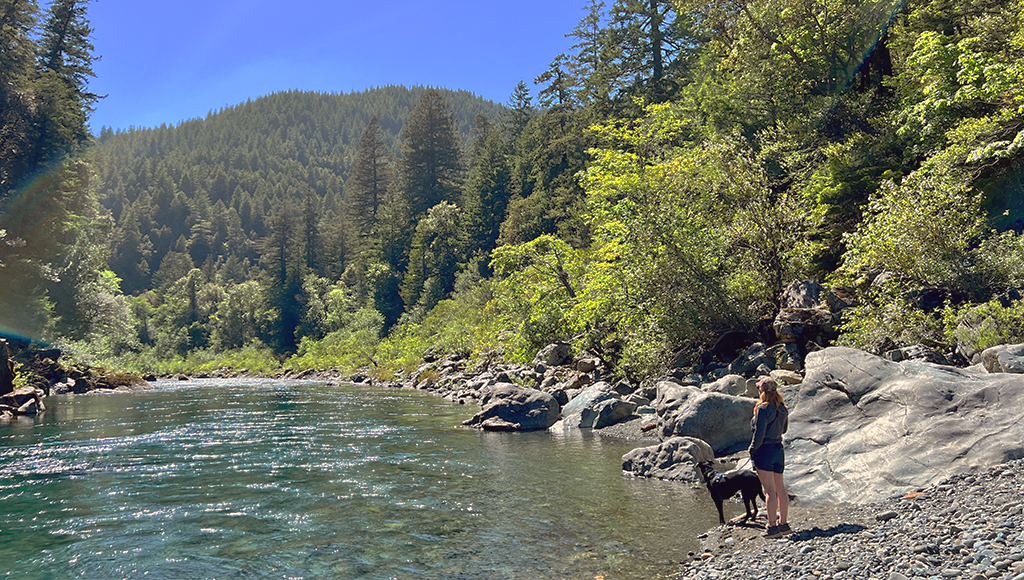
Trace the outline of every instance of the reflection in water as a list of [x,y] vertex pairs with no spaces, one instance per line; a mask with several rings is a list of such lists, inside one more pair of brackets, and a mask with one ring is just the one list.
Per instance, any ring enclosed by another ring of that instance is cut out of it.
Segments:
[[706,493],[683,485],[622,477],[621,456],[636,445],[587,433],[486,433],[457,426],[473,411],[421,393],[274,381],[204,381],[185,384],[165,383],[137,393],[50,398],[45,416],[0,427],[0,556],[11,576],[34,578],[380,578],[650,578],[669,573],[697,545],[696,535],[715,525],[718,516]]

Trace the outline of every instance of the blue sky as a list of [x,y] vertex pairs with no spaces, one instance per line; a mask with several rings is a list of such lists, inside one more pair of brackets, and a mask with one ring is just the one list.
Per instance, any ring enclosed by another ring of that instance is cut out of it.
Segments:
[[172,124],[273,92],[293,89],[348,93],[382,85],[425,85],[467,90],[497,102],[506,102],[517,82],[524,79],[536,94],[532,79],[544,72],[557,54],[568,51],[575,39],[565,37],[585,15],[585,0],[458,0],[369,2],[365,0],[296,0],[289,2],[262,0],[94,0],[88,5],[96,56],[91,90],[107,97],[99,101],[89,121],[94,133],[104,126],[121,129]]

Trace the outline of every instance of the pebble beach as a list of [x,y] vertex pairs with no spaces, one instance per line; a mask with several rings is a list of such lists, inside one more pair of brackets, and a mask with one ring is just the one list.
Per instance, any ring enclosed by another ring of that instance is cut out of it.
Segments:
[[993,579],[1024,580],[1024,460],[1015,460],[977,471],[944,478],[935,485],[868,505],[804,506],[796,499],[791,505],[789,521],[794,533],[781,538],[765,539],[763,510],[755,525],[720,525],[701,537],[701,552],[690,562],[682,565],[676,578],[702,580],[906,580],[920,578],[932,580],[982,580]]

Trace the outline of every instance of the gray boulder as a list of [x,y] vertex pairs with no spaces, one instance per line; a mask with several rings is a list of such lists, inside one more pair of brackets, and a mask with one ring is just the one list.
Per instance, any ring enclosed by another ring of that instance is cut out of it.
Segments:
[[761,365],[765,365],[770,369],[774,367],[775,362],[773,358],[768,354],[766,346],[762,343],[754,343],[732,361],[728,368],[729,374],[740,375],[749,375],[758,369]]
[[702,483],[699,472],[695,467],[696,463],[714,460],[714,454],[709,444],[699,439],[688,437],[675,437],[654,446],[635,449],[622,457],[622,470],[634,476],[654,478],[692,483]]
[[941,353],[929,347],[922,345],[916,345],[912,346],[890,350],[883,354],[883,358],[890,361],[897,362],[911,361],[928,362],[941,365],[950,365],[948,359]]
[[783,308],[773,322],[773,328],[779,340],[784,343],[801,343],[808,340],[823,343],[827,337],[834,336],[836,319],[834,315],[828,309],[814,308]]
[[822,299],[822,295],[827,292],[820,283],[812,281],[794,281],[788,287],[784,289],[780,298],[781,307],[786,308],[817,309],[825,307],[827,305]]
[[706,441],[719,456],[742,450],[748,446],[751,438],[750,423],[755,403],[754,399],[704,391],[693,387],[686,387],[668,383],[659,383],[659,394],[654,406],[658,416],[661,439],[667,439],[678,436],[693,437]]
[[772,346],[767,349],[767,355],[774,360],[776,369],[781,369],[791,371],[800,371],[803,367],[803,357],[798,346],[794,343],[780,343]]
[[5,411],[13,415],[24,415],[33,416],[45,412],[46,408],[42,400],[45,395],[41,389],[37,389],[31,386],[27,386],[18,388],[11,392],[0,396],[0,410]]
[[530,431],[547,429],[559,419],[559,404],[551,394],[509,383],[499,383],[480,389],[480,402],[481,410],[462,424],[492,431]]
[[895,363],[856,349],[833,347],[807,355],[807,374],[799,386],[781,388],[791,410],[789,431],[786,435],[787,479],[790,492],[809,502],[864,502],[875,501],[926,486],[946,476],[1003,462],[1024,455],[1024,376],[1004,374],[993,375],[916,361]]
[[1003,373],[1024,374],[1024,344],[1018,344],[1016,345],[1002,345],[989,348],[983,351],[981,355],[981,361],[985,368],[990,373]]
[[585,389],[568,402],[562,409],[562,422],[564,427],[585,428],[593,428],[600,429],[620,422],[631,416],[637,407],[636,403],[624,400],[618,392],[606,382],[598,382]]
[[736,396],[749,396],[757,393],[756,386],[752,394],[748,387],[748,380],[742,376],[733,374],[721,378],[713,382],[702,385],[701,389],[705,391],[721,393]]
[[571,362],[571,349],[569,344],[562,342],[558,342],[549,345],[540,350],[536,355],[532,362],[532,366],[542,365],[549,367],[560,366]]

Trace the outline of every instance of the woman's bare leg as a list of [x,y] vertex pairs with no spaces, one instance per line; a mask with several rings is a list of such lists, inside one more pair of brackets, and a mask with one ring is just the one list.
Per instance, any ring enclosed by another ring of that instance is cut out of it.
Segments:
[[783,473],[771,473],[774,481],[774,489],[777,494],[779,517],[778,521],[779,525],[788,523],[788,515],[789,497],[784,482]]
[[779,498],[777,495],[774,473],[766,470],[757,469],[757,474],[762,485],[766,498],[766,507],[769,528],[777,525],[776,512],[779,506]]

